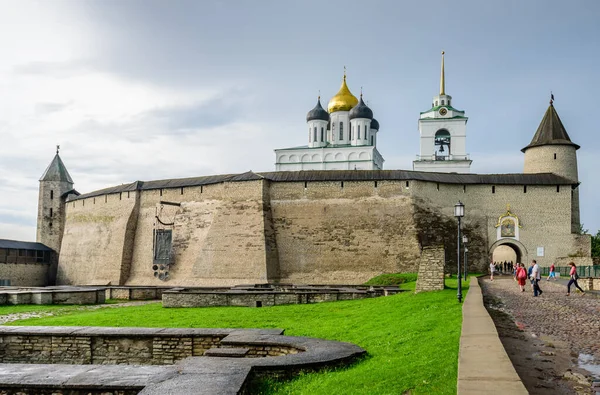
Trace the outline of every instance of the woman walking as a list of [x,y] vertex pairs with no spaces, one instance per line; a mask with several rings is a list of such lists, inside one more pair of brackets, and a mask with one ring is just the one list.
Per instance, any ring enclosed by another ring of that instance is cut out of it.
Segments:
[[518,283],[520,290],[521,288],[521,292],[525,291],[524,287],[525,287],[527,277],[527,273],[525,269],[524,264],[518,262],[517,267],[515,274],[515,278]]
[[568,283],[568,289],[567,296],[571,295],[570,294],[570,289],[572,284],[584,294],[586,292],[578,285],[577,280],[579,277],[577,273],[576,266],[574,262],[570,262],[569,265],[571,266],[570,273],[570,279]]

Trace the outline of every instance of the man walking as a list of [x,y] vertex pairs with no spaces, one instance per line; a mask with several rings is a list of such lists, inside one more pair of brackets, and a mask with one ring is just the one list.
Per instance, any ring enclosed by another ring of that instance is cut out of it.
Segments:
[[539,282],[541,279],[541,271],[539,266],[536,261],[537,260],[532,260],[532,272],[531,274],[533,283],[533,287],[534,297],[541,296],[543,292],[540,288],[539,286]]

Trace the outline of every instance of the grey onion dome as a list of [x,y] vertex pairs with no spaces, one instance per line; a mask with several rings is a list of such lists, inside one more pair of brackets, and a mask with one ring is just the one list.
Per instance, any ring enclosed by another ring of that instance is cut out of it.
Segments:
[[349,119],[351,120],[356,118],[360,118],[373,119],[373,113],[372,111],[364,102],[361,95],[360,99],[358,104],[350,110],[349,115]]
[[375,130],[379,130],[379,122],[375,119],[373,118],[371,121],[370,125],[370,129]]
[[315,107],[307,113],[306,120],[308,122],[312,120],[318,120],[329,121],[330,117],[329,118],[329,113],[323,108],[320,102],[320,97]]

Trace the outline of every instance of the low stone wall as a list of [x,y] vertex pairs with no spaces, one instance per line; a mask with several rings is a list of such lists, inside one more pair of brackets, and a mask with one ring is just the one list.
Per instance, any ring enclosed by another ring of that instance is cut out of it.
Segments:
[[105,303],[105,288],[56,287],[42,287],[38,288],[34,287],[23,288],[15,287],[0,287],[0,305],[8,304],[9,305],[32,304],[46,305],[55,304],[100,304]]
[[44,286],[48,285],[49,272],[50,268],[50,264],[46,263],[2,263],[0,266],[0,279],[5,280],[9,280],[11,286]]
[[174,363],[187,357],[203,355],[206,350],[220,346],[221,339],[227,336],[226,332],[193,329],[131,328],[95,328],[85,327],[81,328],[59,327],[49,329],[45,327],[21,329],[17,327],[0,327],[0,363],[88,364],[164,365]]
[[[350,363],[365,354],[365,350],[353,344],[312,338],[282,336],[282,329],[197,329],[66,327],[0,327],[0,356],[28,364],[0,363],[0,394],[12,394],[126,395],[135,394],[152,395],[201,393],[206,394],[243,394],[249,379],[274,374],[293,374],[299,371],[332,368]],[[186,357],[175,365],[169,364],[183,357],[185,353],[212,355],[199,357]],[[131,363],[144,361],[150,364],[159,361],[168,364],[147,366]],[[44,358],[61,364],[41,364],[36,362]],[[211,352],[204,352],[208,346]],[[100,363],[91,365],[88,361]]]
[[227,306],[250,307],[263,307],[288,304],[306,304],[370,298],[390,295],[400,292],[399,287],[374,287],[362,286],[339,288],[314,286],[310,287],[276,286],[260,289],[255,286],[249,287],[235,287],[230,289],[209,291],[202,289],[174,289],[162,292],[162,299],[163,307],[204,307]]
[[140,300],[160,300],[163,292],[175,288],[173,287],[144,287],[114,286],[110,286],[106,288],[106,299]]

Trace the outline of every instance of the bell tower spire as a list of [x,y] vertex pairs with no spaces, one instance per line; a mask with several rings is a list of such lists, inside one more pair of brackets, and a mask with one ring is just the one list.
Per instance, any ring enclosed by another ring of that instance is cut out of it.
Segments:
[[445,80],[444,61],[444,56],[445,52],[443,51],[440,53],[442,54],[441,63],[441,69],[440,88],[440,95],[445,95]]

